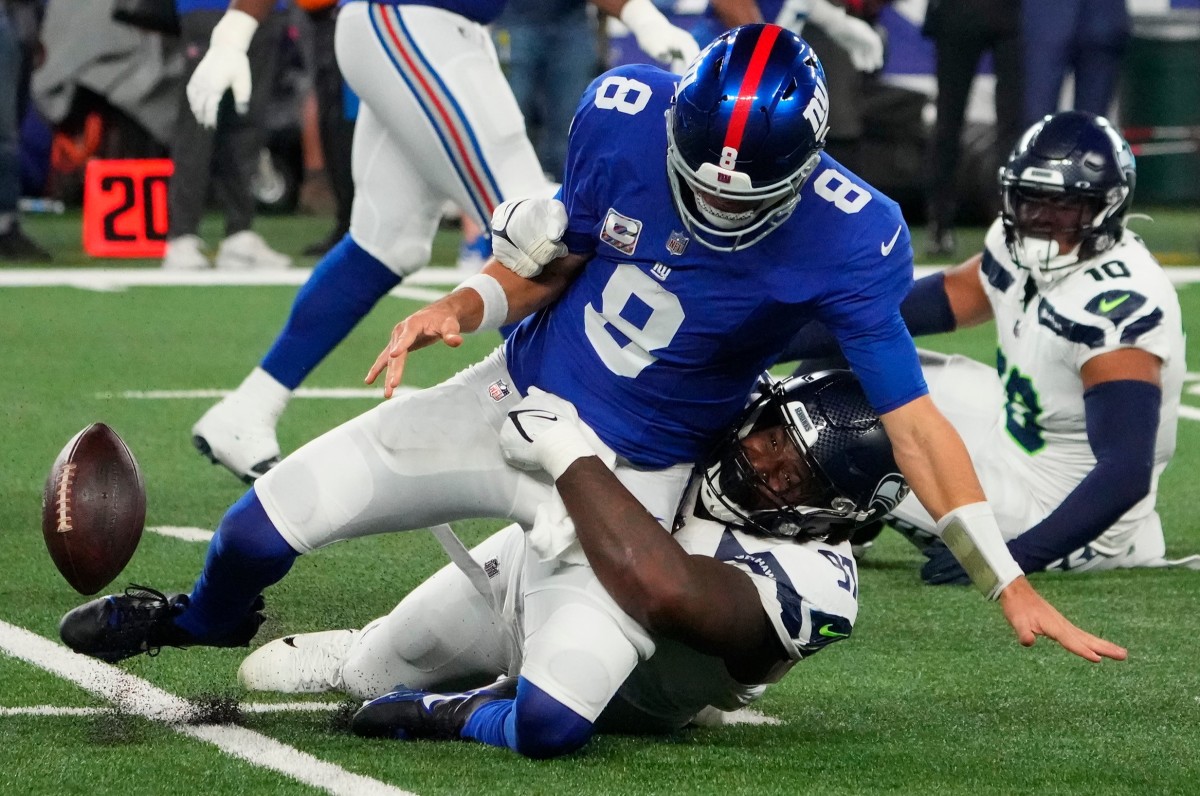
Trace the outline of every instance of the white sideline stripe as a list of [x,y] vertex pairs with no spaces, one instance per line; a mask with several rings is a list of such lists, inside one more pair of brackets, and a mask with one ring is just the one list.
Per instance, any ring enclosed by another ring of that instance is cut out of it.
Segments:
[[1184,405],[1179,406],[1179,415],[1183,418],[1195,421],[1200,421],[1200,409]]
[[225,753],[338,796],[415,796],[410,793],[380,781],[354,773],[254,731],[236,726],[208,724],[190,725],[182,723],[194,715],[196,706],[112,665],[74,653],[51,641],[22,628],[0,621],[0,651],[21,659],[73,683],[114,704],[122,711],[165,723],[176,732],[213,744]]
[[[190,390],[139,390],[123,391],[119,393],[107,392],[95,392],[95,398],[103,400],[112,398],[162,400],[185,399],[220,399],[232,393],[231,389],[210,388]],[[362,388],[358,387],[336,388],[302,388],[295,391],[291,397],[310,399],[383,399],[383,388]],[[401,386],[395,390],[394,395],[399,396],[418,391],[418,388]]]
[[213,536],[213,532],[205,529],[194,527],[162,526],[151,526],[144,530],[163,536],[175,538],[190,542],[209,542]]
[[[0,287],[70,287],[101,291],[113,291],[135,286],[241,286],[300,285],[305,283],[313,270],[308,268],[292,268],[279,271],[221,271],[213,270],[189,272],[164,271],[160,268],[111,268],[97,266],[93,267],[52,269],[0,269]],[[397,297],[431,301],[445,294],[445,290],[432,290],[428,286],[454,286],[471,274],[457,269],[430,267],[405,277],[404,282],[389,294]],[[1200,265],[1187,266],[1171,266],[1164,269],[1173,283],[1178,285],[1200,282]],[[946,266],[916,265],[914,270],[917,277],[943,270]]]
[[[85,717],[101,715],[109,712],[109,709],[92,707],[67,707],[43,705],[41,706],[11,707],[0,707],[0,716],[18,716]],[[293,703],[243,703],[238,707],[242,713],[263,714],[281,712],[313,712],[332,711],[338,709],[342,703],[322,702],[295,702]]]
[[[165,271],[160,268],[111,268],[98,266],[94,267],[51,269],[5,269],[0,272],[0,287],[71,287],[109,292],[135,286],[167,286],[178,287],[201,286],[297,286],[306,282],[313,270],[309,268],[294,268],[277,271]],[[451,268],[427,268],[405,278],[403,283],[392,291],[390,295],[429,301],[444,295],[445,290],[431,290],[428,286],[456,286],[467,274]]]

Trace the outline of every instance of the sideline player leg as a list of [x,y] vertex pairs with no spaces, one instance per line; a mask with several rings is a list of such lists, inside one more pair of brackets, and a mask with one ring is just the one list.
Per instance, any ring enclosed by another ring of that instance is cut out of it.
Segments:
[[322,259],[296,297],[288,321],[263,360],[232,394],[211,408],[192,428],[193,443],[201,453],[250,483],[279,461],[280,452],[275,429],[293,391],[400,279],[427,264],[444,201],[453,201],[486,230],[492,211],[504,196],[532,195],[548,190],[537,159],[525,133],[523,119],[500,69],[487,29],[437,8],[356,3],[341,10],[337,23],[337,56],[344,75],[362,101],[352,154],[356,190],[349,234]]

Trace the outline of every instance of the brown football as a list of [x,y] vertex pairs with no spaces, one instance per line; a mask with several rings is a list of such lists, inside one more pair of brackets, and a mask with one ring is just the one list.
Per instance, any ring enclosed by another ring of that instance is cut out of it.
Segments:
[[145,520],[146,500],[143,480],[135,458],[123,440],[108,425],[94,422],[74,436],[57,456],[46,483],[42,505],[44,539],[51,557],[61,574],[74,589],[85,595],[95,594],[117,577],[131,558],[140,540]]

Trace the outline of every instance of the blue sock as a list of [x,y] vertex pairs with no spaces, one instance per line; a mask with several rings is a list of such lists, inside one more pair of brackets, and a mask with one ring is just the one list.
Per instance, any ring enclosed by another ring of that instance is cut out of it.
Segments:
[[250,610],[255,600],[266,587],[281,580],[299,555],[284,539],[269,520],[255,492],[252,488],[228,510],[209,545],[205,566],[190,595],[188,608],[174,620],[177,625],[199,639],[216,639],[236,628]]
[[567,754],[581,748],[593,735],[593,724],[552,698],[525,678],[519,677],[516,700],[499,700],[482,705],[468,718],[461,736],[486,744],[510,749],[524,756],[536,759],[546,759]]
[[381,298],[400,282],[400,278],[357,244],[347,235],[325,255],[296,296],[288,321],[261,363],[263,369],[288,389],[295,389],[320,362],[338,345]]

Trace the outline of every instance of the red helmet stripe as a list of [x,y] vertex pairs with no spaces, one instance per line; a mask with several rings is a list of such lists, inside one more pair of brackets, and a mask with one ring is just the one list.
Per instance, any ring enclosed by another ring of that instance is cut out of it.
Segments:
[[751,56],[748,68],[738,92],[738,96],[724,142],[724,147],[740,150],[745,128],[756,93],[772,49],[781,29],[773,25],[766,25],[762,30],[762,34]]

